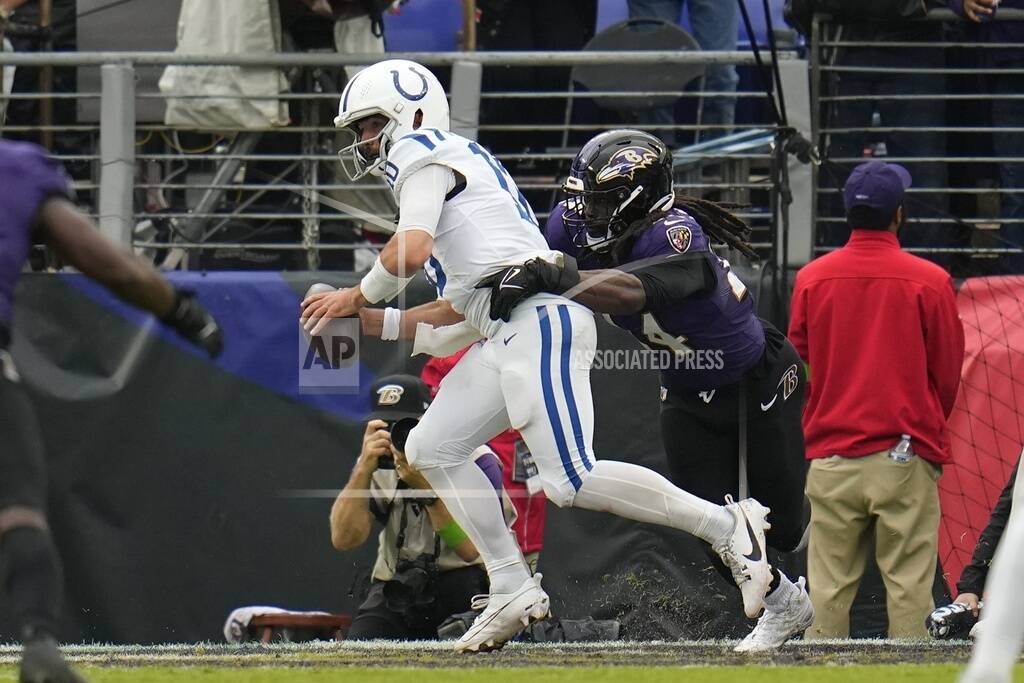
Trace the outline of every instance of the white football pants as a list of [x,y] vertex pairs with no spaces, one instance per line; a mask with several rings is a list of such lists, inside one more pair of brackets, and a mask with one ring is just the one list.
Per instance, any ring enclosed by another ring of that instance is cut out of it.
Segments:
[[420,470],[435,467],[451,467],[466,461],[476,448],[510,427],[520,431],[535,461],[547,497],[561,507],[570,505],[595,461],[592,448],[594,418],[589,373],[596,346],[596,327],[591,311],[561,297],[539,295],[520,305],[495,336],[475,345],[443,380],[438,394],[408,439],[406,456]]

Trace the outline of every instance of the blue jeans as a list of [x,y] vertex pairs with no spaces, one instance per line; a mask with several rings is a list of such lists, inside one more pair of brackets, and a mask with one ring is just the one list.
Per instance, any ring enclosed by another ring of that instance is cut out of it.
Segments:
[[[686,4],[694,37],[702,49],[713,51],[731,51],[736,49],[738,28],[738,7],[735,0],[627,0],[630,18],[654,18],[673,23],[680,23],[682,7]],[[704,137],[715,137],[729,133],[734,122],[735,98],[721,97],[704,100],[702,122],[706,124],[727,126],[728,128],[712,130]],[[735,65],[708,65],[706,71],[704,89],[713,92],[735,92],[739,79]],[[642,118],[647,118],[649,123],[660,123],[668,125],[675,123],[673,107],[665,107],[648,111]]]

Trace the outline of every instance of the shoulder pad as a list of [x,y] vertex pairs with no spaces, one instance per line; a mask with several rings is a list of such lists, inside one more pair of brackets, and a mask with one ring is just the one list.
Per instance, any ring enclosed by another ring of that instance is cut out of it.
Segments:
[[633,251],[634,258],[641,258],[664,254],[683,253],[694,251],[706,251],[708,247],[707,239],[697,222],[686,212],[674,209],[654,223],[637,238]]
[[385,178],[392,187],[397,198],[406,179],[414,172],[428,165],[437,161],[440,141],[426,132],[415,132],[401,138],[393,144],[388,154],[385,164]]

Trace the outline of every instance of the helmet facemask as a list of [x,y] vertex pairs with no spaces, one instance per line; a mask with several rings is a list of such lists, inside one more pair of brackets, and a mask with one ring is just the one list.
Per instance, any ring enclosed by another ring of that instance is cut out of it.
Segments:
[[[347,125],[339,126],[341,130],[352,136],[352,142],[338,150],[337,154],[343,170],[351,181],[359,180],[369,174],[377,176],[383,175],[383,168],[386,161],[387,152],[393,140],[393,134],[398,125],[394,118],[388,116],[379,110],[361,116]],[[363,140],[360,124],[374,116],[383,116],[387,121],[377,134],[371,138]],[[377,144],[376,155],[368,151]],[[340,120],[336,119],[336,125]]]
[[646,213],[634,205],[637,198],[643,195],[645,189],[641,184],[634,188],[625,185],[605,190],[584,190],[582,180],[570,176],[564,186],[566,195],[563,221],[574,246],[601,252],[607,251],[625,232],[629,225]]

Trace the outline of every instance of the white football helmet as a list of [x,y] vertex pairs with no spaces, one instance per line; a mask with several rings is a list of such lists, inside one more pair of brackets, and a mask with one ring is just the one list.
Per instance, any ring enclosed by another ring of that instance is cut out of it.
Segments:
[[[336,127],[350,131],[354,137],[354,142],[338,151],[339,159],[346,174],[353,181],[369,174],[382,175],[389,147],[397,140],[415,130],[414,123],[417,112],[423,113],[419,127],[448,130],[450,126],[449,106],[445,92],[432,72],[420,64],[406,60],[394,59],[379,62],[362,70],[349,80],[341,96],[338,115],[334,120]],[[389,121],[375,138],[363,141],[356,123],[373,115],[382,115]],[[373,159],[363,152],[375,141],[379,142],[379,152]]]

